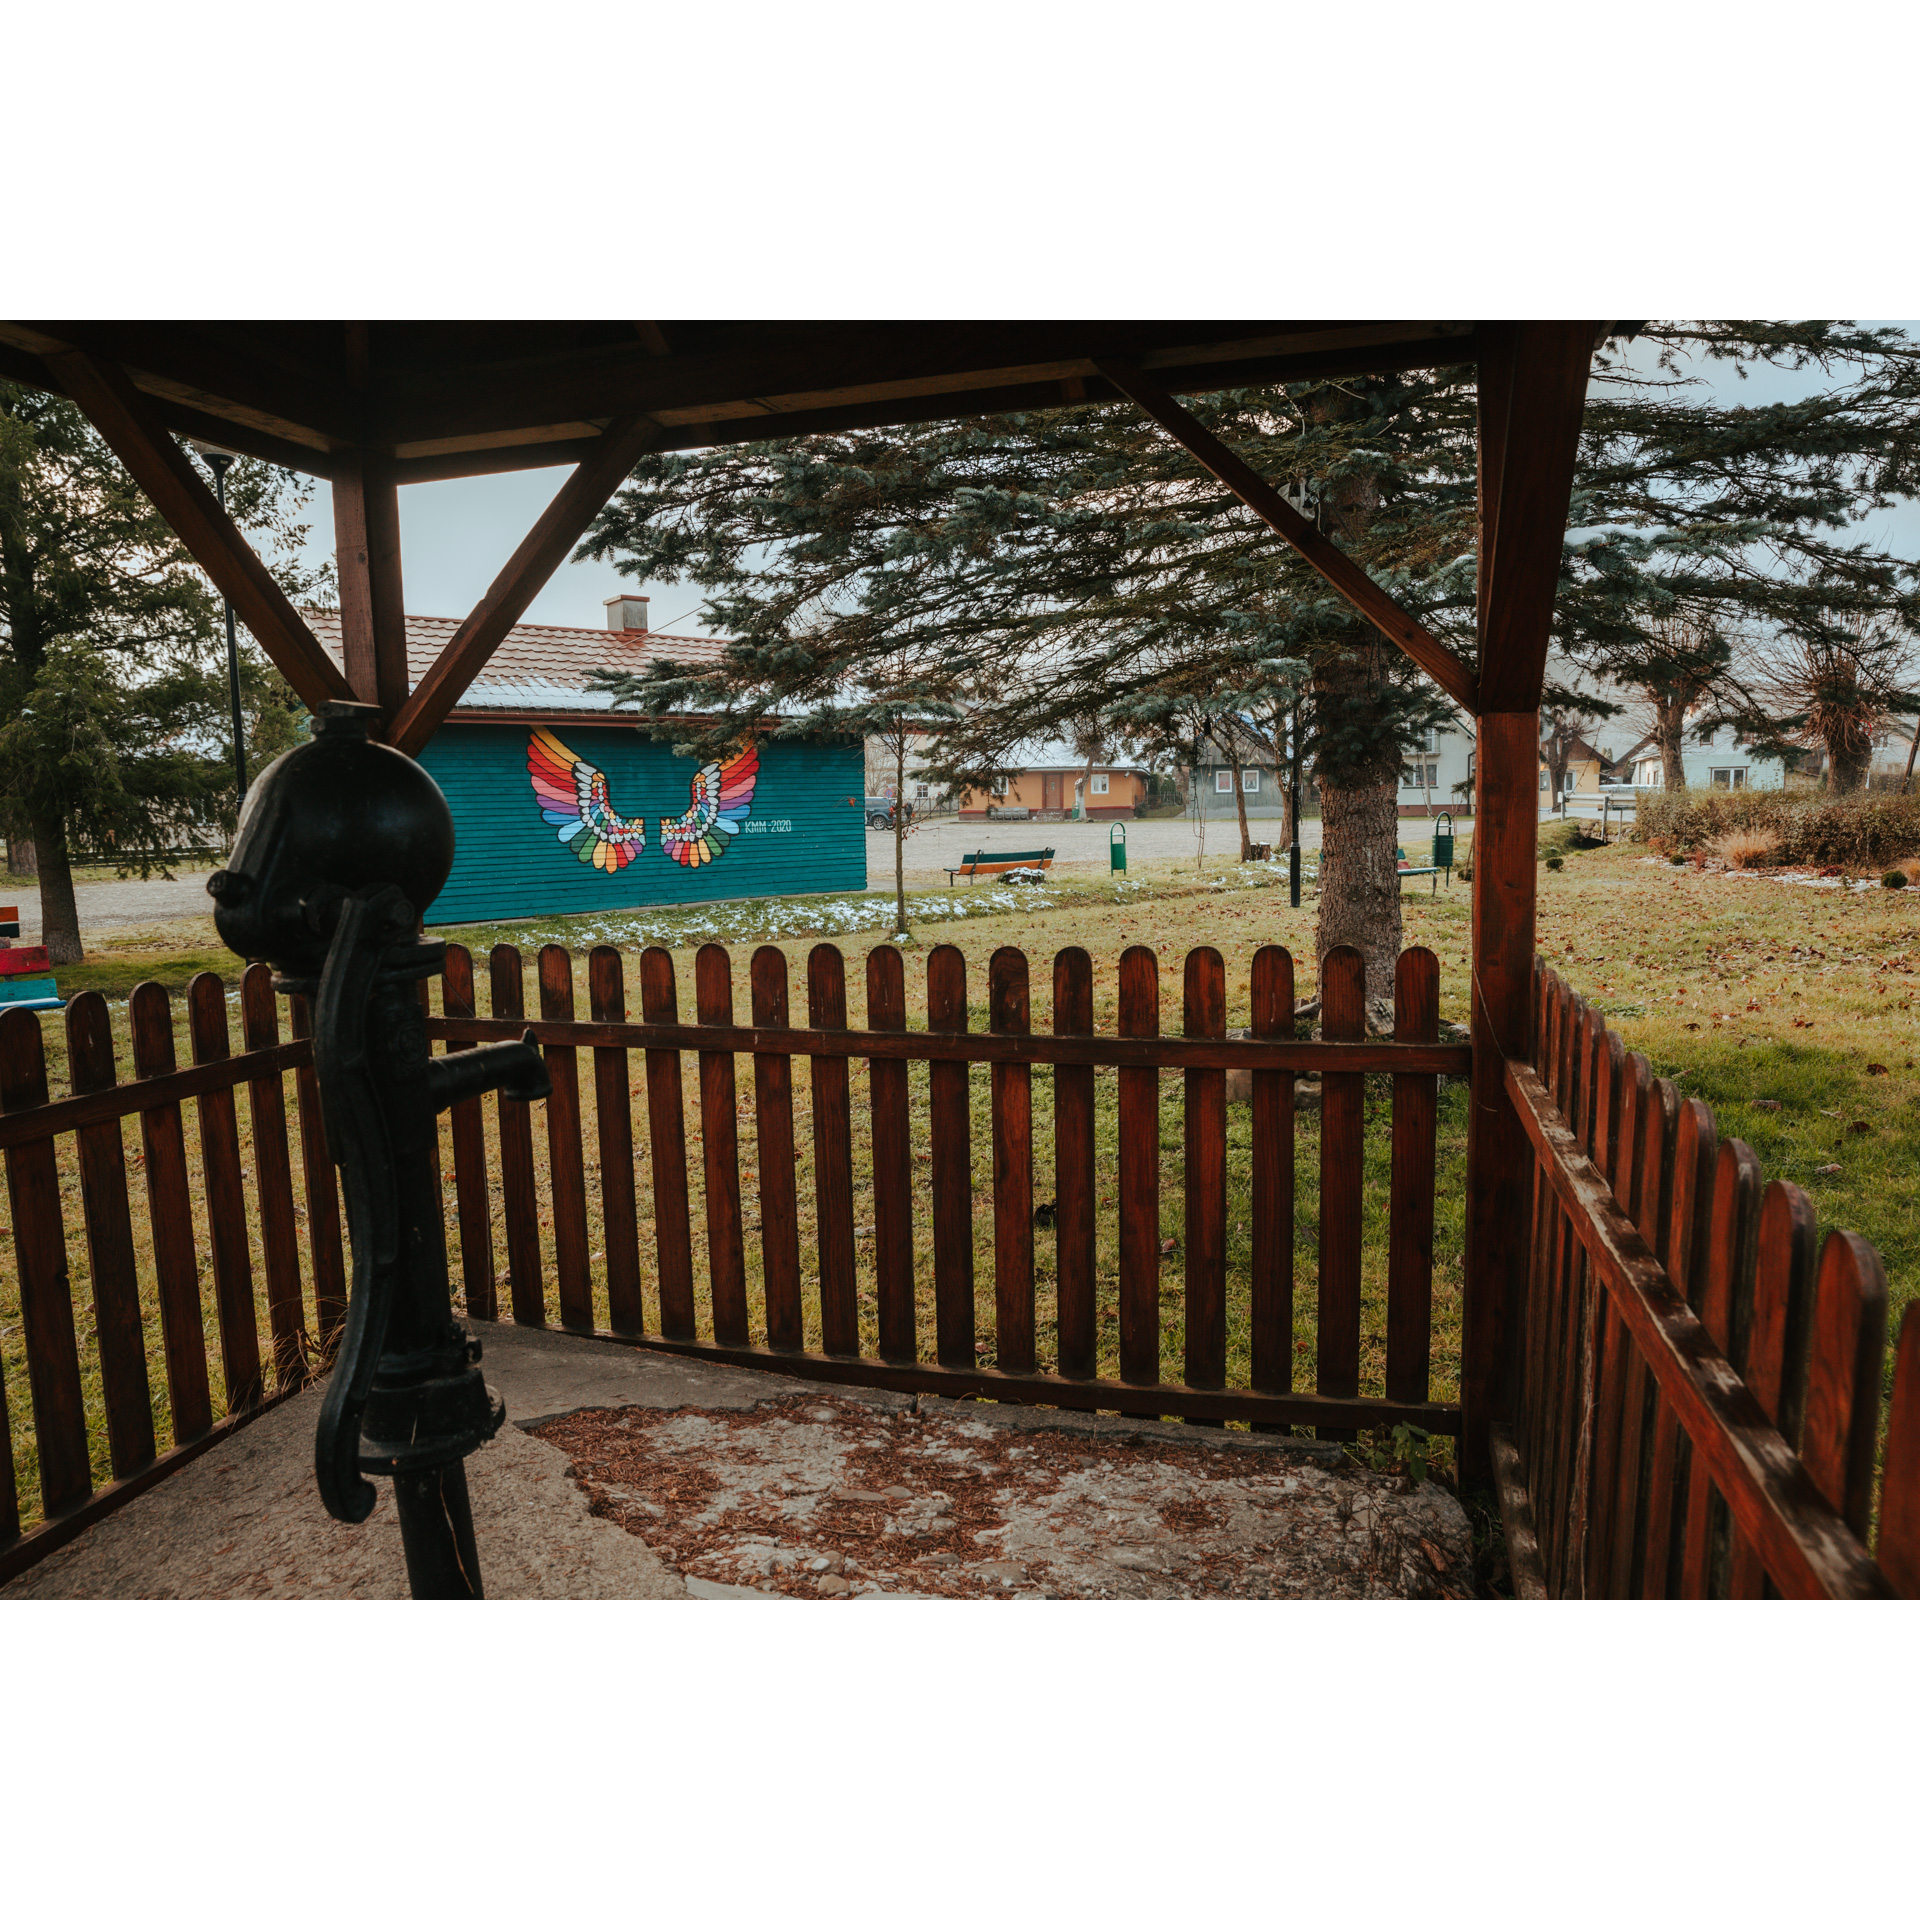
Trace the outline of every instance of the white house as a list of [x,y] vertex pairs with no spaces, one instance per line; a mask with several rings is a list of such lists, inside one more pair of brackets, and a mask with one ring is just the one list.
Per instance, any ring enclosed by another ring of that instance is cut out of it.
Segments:
[[[1714,730],[1705,741],[1696,740],[1690,730],[1683,734],[1681,759],[1688,789],[1780,789],[1784,784],[1784,769],[1781,760],[1756,758],[1736,739],[1734,730],[1729,724]],[[1659,744],[1649,734],[1625,756],[1631,767],[1631,782],[1638,787],[1652,789],[1664,786],[1664,768]]]

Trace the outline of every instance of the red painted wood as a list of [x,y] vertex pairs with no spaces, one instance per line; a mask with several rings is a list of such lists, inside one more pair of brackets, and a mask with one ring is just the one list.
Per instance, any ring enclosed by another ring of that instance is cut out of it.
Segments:
[[[1364,1168],[1364,1079],[1361,1074],[1328,1072],[1322,1076],[1319,1313],[1316,1391],[1342,1398],[1358,1392],[1359,1366]],[[1322,967],[1322,1032],[1328,1040],[1360,1039],[1366,1031],[1364,961],[1355,949],[1342,946],[1329,950]]]
[[[552,1090],[544,1103],[548,1151],[548,1183],[553,1213],[553,1243],[561,1325],[570,1331],[591,1332],[594,1325],[586,1203],[582,1127],[576,1048],[549,1044],[543,1050]],[[571,954],[564,946],[546,944],[539,951],[536,963],[542,1018],[572,1020],[575,1005]]]
[[[44,1511],[51,1518],[85,1501],[93,1488],[55,1144],[44,1139],[4,1150],[13,1253],[19,1279],[20,1341],[25,1350]],[[35,1014],[17,1007],[0,1015],[0,1112],[19,1112],[49,1103],[41,1031]]]
[[1920,1599],[1920,1305],[1910,1303],[1904,1312],[1898,1340],[1888,1423],[1877,1557],[1892,1586],[1905,1599]]
[[[1603,1286],[1594,1283],[1590,1295],[1595,1322],[1593,1438],[1590,1468],[1583,1484],[1586,1507],[1585,1548],[1582,1595],[1598,1597],[1605,1595],[1611,1562],[1613,1516],[1624,1386],[1624,1363],[1630,1343]],[[1596,1162],[1624,1209],[1631,1212],[1632,1133],[1637,1120],[1623,1045],[1618,1034],[1606,1031],[1597,1060],[1599,1075],[1595,1128]]]
[[[1160,1158],[1158,1070],[1151,1067],[1122,1067],[1118,1070],[1119,1292],[1120,1378],[1130,1385],[1149,1385],[1158,1381],[1160,1354],[1159,1297],[1161,1246],[1159,1207]],[[1118,1031],[1124,1037],[1152,1037],[1160,1027],[1157,959],[1152,948],[1138,944],[1123,951],[1119,965]]]
[[[192,1215],[182,1118],[177,1102],[142,1112],[142,1147],[172,1421],[172,1442],[176,1446],[200,1437],[213,1423],[198,1275],[198,1240]],[[176,1068],[171,1005],[165,989],[150,981],[135,988],[128,1001],[134,1069],[141,1079],[163,1078]]]
[[[632,1119],[633,1094],[628,1051],[622,1047],[593,1049],[598,1167],[610,1326],[617,1334],[644,1334],[645,1316],[639,1249],[638,1206]],[[600,944],[590,951],[588,966],[589,1011],[595,1022],[625,1024],[624,963],[618,949]]]
[[[1393,1077],[1386,1377],[1388,1397],[1426,1399],[1429,1393],[1432,1306],[1435,1170],[1438,1085],[1432,1075],[1397,1075]],[[1438,1037],[1439,962],[1430,950],[1415,947],[1401,952],[1395,974],[1395,1039],[1431,1043]]]
[[[529,1103],[495,1097],[509,1273],[508,1283],[513,1319],[518,1325],[546,1325],[544,1274],[540,1240]],[[524,1017],[524,958],[518,948],[504,942],[491,949],[489,964],[492,1015],[497,1019],[518,1022]]]
[[[804,1348],[791,1056],[756,1053],[754,1063],[763,1290],[769,1346],[782,1352]],[[754,952],[750,965],[751,1012],[755,1026],[785,1029],[790,1023],[788,969],[785,955],[778,947],[762,946]]]
[[[1091,1379],[1097,1373],[1094,1068],[1060,1063],[1054,1067],[1054,1190],[1056,1249],[1058,1371],[1068,1379]],[[1084,949],[1072,946],[1056,953],[1053,978],[1053,1029],[1056,1035],[1093,1033],[1092,960]]]
[[[1008,1373],[1036,1371],[1031,1072],[1025,1064],[997,1063],[990,1070],[992,1130],[992,1169],[995,1243],[996,1365]],[[995,1033],[1024,1036],[1031,1030],[1027,956],[1018,948],[1004,947],[995,950],[989,961],[989,1027]]]
[[[1219,1069],[1197,1068],[1184,1073],[1184,1276],[1185,1282],[1184,1379],[1191,1387],[1217,1389],[1225,1387],[1226,1151],[1225,1071]],[[1218,1038],[1225,1034],[1225,967],[1218,950],[1205,946],[1188,952],[1183,983],[1183,1028],[1189,1035]]]
[[[1743,1141],[1729,1140],[1720,1144],[1713,1184],[1700,1319],[1720,1352],[1732,1357],[1736,1294],[1750,1286],[1763,1181],[1758,1158]],[[1689,1464],[1680,1562],[1679,1593],[1682,1598],[1708,1598],[1715,1588],[1716,1563],[1721,1563],[1723,1592],[1727,1511],[1698,1450],[1694,1450]]]
[[[1294,1074],[1256,1069],[1252,1075],[1250,1376],[1255,1391],[1290,1391],[1293,1383],[1295,1260],[1295,1189]],[[1251,1032],[1258,1039],[1290,1038],[1294,1030],[1295,989],[1292,957],[1286,949],[1269,945],[1255,951],[1251,975]]]
[[[1753,1300],[1746,1350],[1740,1362],[1743,1377],[1767,1416],[1797,1449],[1818,1248],[1816,1216],[1808,1196],[1788,1182],[1770,1183],[1762,1200],[1753,1278]],[[1767,1596],[1769,1587],[1756,1545],[1736,1528],[1731,1557],[1729,1598],[1750,1599]]]
[[1815,1284],[1805,1410],[1799,1450],[1816,1487],[1857,1538],[1865,1541],[1868,1530],[1888,1312],[1888,1293],[1884,1271],[1875,1249],[1858,1234],[1842,1230],[1827,1234]]
[[[310,1061],[296,1069],[295,1080],[301,1143],[305,1216],[318,1339],[322,1353],[330,1357],[337,1344],[346,1314],[346,1269],[337,1174],[327,1151],[316,1076]],[[311,1011],[304,995],[291,995],[288,1008],[290,1029],[295,1039],[311,1039]]]
[[[875,1232],[874,1248],[879,1352],[891,1364],[912,1364],[917,1357],[910,1094],[907,1062],[875,1058],[869,1066]],[[905,1033],[907,1020],[904,965],[897,947],[872,948],[867,959],[867,1020],[870,1029]]]
[[[937,1061],[930,1065],[931,1169],[937,1361],[941,1366],[970,1367],[975,1364],[974,1256],[972,1214],[970,1068],[959,1062]],[[928,1026],[932,1032],[965,1032],[968,1026],[965,960],[957,948],[941,944],[928,957]]]
[[[463,1304],[468,1317],[491,1321],[497,1314],[494,1254],[482,1102],[478,1098],[457,1102],[448,1112],[458,1219]],[[463,945],[449,944],[442,984],[442,1004],[448,1017],[473,1017],[476,1008],[471,953]],[[472,1043],[448,1042],[447,1052],[460,1051]]]
[[[87,1236],[111,1467],[115,1479],[139,1471],[157,1456],[121,1122],[116,1119],[78,1130],[75,1139]],[[87,991],[69,998],[65,1014],[67,1055],[72,1089],[77,1095],[113,1088],[117,1078],[108,1006],[100,993]]]
[[[276,1387],[295,1386],[307,1377],[307,1330],[304,1307],[284,1089],[281,1075],[249,1081],[250,1130]],[[249,1052],[280,1045],[279,1014],[270,967],[255,963],[242,976],[241,1007],[244,1045]]]
[[[744,1235],[739,1172],[734,1055],[716,1052],[699,1055],[702,1145],[708,1249],[716,1341],[724,1345],[747,1345],[750,1339],[744,1259]],[[696,1013],[703,1027],[733,1026],[733,993],[730,960],[726,947],[709,941],[698,950],[695,960]]]
[[[645,1059],[655,1231],[663,1336],[685,1341],[696,1337],[684,1099],[680,1054],[672,1048],[647,1048]],[[658,1025],[677,1025],[677,987],[672,953],[660,947],[648,947],[641,956],[642,1021]]]
[[[812,1070],[816,1219],[824,1351],[833,1356],[857,1356],[860,1351],[855,1253],[849,1072],[846,1058],[815,1057]],[[810,950],[808,966],[809,1025],[843,1032],[848,1024],[844,960],[839,948],[825,942]]]
[[[263,1388],[246,1203],[232,1090],[226,1087],[197,1097],[197,1111],[202,1181],[208,1216],[227,1415],[257,1405]],[[224,982],[210,970],[196,975],[188,987],[189,1030],[196,1065],[229,1058],[230,1046]]]

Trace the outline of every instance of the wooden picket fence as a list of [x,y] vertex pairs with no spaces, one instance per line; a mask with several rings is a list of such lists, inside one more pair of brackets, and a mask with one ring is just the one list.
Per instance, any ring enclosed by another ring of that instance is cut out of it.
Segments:
[[[545,1323],[539,1216],[549,1208],[561,1327],[812,1378],[1081,1408],[1347,1431],[1408,1421],[1435,1435],[1459,1432],[1458,1404],[1430,1398],[1436,1075],[1468,1072],[1470,1048],[1438,1043],[1438,961],[1422,948],[1400,957],[1393,1039],[1368,1040],[1360,956],[1346,948],[1328,955],[1321,984],[1323,1040],[1294,1039],[1294,964],[1284,948],[1261,948],[1251,963],[1251,1038],[1226,1037],[1226,967],[1211,947],[1185,957],[1179,1034],[1163,1034],[1157,955],[1135,946],[1119,958],[1116,1033],[1095,1033],[1092,958],[1072,947],[1053,960],[1051,1033],[1031,1030],[1028,956],[1003,947],[987,968],[984,1032],[972,1029],[965,957],[948,945],[927,956],[927,1027],[909,1028],[904,960],[893,946],[866,957],[867,1028],[849,1027],[845,957],[824,943],[806,961],[806,1025],[793,1024],[787,957],[765,946],[750,958],[743,1025],[728,950],[708,944],[695,956],[695,1021],[681,1022],[672,954],[655,948],[640,956],[640,1021],[628,1021],[623,956],[603,946],[588,957],[588,1019],[575,1018],[573,956],[554,945],[537,955],[537,1019],[526,1003],[524,954],[502,945],[488,956],[491,1018],[476,1016],[472,957],[453,947],[432,1036],[458,1047],[534,1030],[550,1064],[546,1188],[532,1178],[531,1112],[501,1102],[497,1118],[511,1315],[524,1325]],[[1360,1395],[1365,1074],[1394,1076],[1385,1397]],[[1316,1365],[1311,1389],[1295,1389],[1295,1077],[1322,1074]],[[1239,1068],[1251,1075],[1250,1380],[1228,1386],[1226,1075]],[[1096,1374],[1095,1073],[1105,1067],[1117,1080],[1118,1372]],[[1161,1073],[1184,1077],[1181,1378],[1162,1378]],[[495,1313],[484,1137],[477,1104],[454,1117],[452,1144],[468,1314]],[[988,1068],[992,1146],[993,1367],[977,1365],[971,1073]],[[1041,1371],[1036,1350],[1036,1166],[1031,1073],[1053,1068],[1053,1137],[1040,1145],[1055,1247],[1055,1367]],[[737,1108],[740,1057],[750,1057],[764,1343],[751,1340]],[[804,1344],[795,1059],[808,1061],[818,1347]],[[579,1083],[582,1047],[594,1074],[608,1325],[595,1325]],[[634,1178],[632,1052],[642,1053],[659,1310],[648,1326]],[[698,1326],[683,1069],[695,1057],[711,1326]],[[868,1062],[873,1225],[869,1266],[856,1257],[852,1060]],[[908,1106],[911,1062],[928,1064],[927,1215],[918,1218]],[[914,1248],[931,1234],[932,1352],[921,1341]],[[863,1346],[859,1295],[872,1287],[873,1337]]]
[[1817,1248],[1812,1204],[1791,1182],[1762,1183],[1756,1156],[1741,1140],[1720,1141],[1710,1109],[1652,1072],[1554,973],[1537,968],[1531,1058],[1506,1063],[1508,1089],[1535,1150],[1534,1207],[1515,1422],[1494,1432],[1494,1459],[1518,1590],[1528,1597],[1920,1597],[1920,1306],[1909,1307],[1900,1333],[1882,1472],[1876,1561],[1869,1553],[1889,1296],[1878,1254],[1858,1235],[1836,1230]]

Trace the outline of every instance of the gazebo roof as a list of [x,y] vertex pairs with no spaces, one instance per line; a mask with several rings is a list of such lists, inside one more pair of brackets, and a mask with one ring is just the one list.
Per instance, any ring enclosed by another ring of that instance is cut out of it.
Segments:
[[613,420],[639,413],[659,424],[658,447],[670,449],[1120,397],[1095,361],[1126,359],[1175,392],[1474,362],[1480,346],[1472,321],[1244,321],[773,322],[743,321],[0,322],[0,377],[51,387],[45,356],[74,351],[119,364],[165,427],[331,479],[351,450],[380,448],[400,483],[583,460]]

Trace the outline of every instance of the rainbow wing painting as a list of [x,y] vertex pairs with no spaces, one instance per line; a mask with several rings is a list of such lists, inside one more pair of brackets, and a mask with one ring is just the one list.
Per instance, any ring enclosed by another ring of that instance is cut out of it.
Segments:
[[660,819],[663,852],[682,866],[692,868],[707,864],[725,852],[750,810],[757,777],[757,745],[750,744],[732,759],[706,764],[690,783],[691,806],[678,820]]
[[646,849],[644,819],[625,819],[612,809],[606,776],[545,729],[536,729],[530,734],[527,763],[532,786],[544,820],[556,828],[559,841],[570,846],[578,859],[607,873],[617,873]]

